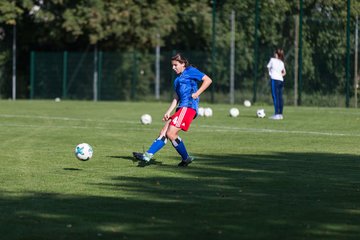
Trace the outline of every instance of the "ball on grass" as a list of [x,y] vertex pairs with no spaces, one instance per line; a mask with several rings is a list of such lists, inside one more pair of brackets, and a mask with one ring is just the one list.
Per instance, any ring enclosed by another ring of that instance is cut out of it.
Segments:
[[142,124],[147,125],[151,124],[152,123],[152,119],[151,115],[147,114],[144,114],[142,115],[140,120]]
[[251,107],[251,102],[249,100],[245,100],[244,102],[244,106],[247,107]]
[[205,108],[204,112],[204,116],[207,117],[212,117],[213,113],[213,110],[212,109],[208,107],[209,108]]
[[239,115],[239,109],[237,108],[231,108],[229,112],[230,116],[233,117],[238,117]]
[[205,109],[203,107],[199,107],[198,110],[198,115],[200,116],[204,116]]
[[256,114],[258,118],[264,118],[266,116],[265,111],[264,109],[258,109]]

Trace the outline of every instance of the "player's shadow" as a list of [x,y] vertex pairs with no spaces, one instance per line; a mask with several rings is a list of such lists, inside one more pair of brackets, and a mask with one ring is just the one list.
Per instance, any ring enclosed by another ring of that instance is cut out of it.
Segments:
[[83,170],[78,168],[74,168],[66,167],[68,168],[63,168],[63,170],[70,171],[79,171]]
[[152,165],[162,165],[164,164],[160,161],[155,160],[157,159],[152,159],[148,162],[143,161],[135,159],[134,157],[128,156],[106,156],[110,158],[123,159],[128,160],[138,164],[137,167],[146,167]]

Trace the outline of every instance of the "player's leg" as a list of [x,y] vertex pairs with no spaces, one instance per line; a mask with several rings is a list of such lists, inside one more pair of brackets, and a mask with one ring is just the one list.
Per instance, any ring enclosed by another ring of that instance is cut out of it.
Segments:
[[279,91],[279,113],[281,116],[282,119],[283,115],[282,117],[283,111],[283,93],[284,83],[283,81],[279,81],[279,87],[278,85]]
[[172,120],[166,134],[167,138],[171,141],[173,146],[176,150],[181,156],[182,160],[178,165],[179,166],[187,166],[193,159],[194,158],[190,157],[188,153],[184,143],[178,134],[180,130],[186,131],[189,129],[190,125],[196,114],[196,111],[193,109],[184,107],[180,109],[172,116]]
[[283,81],[277,80],[275,80],[275,86],[276,92],[275,90],[276,103],[275,118],[273,119],[279,120],[283,119],[282,112],[283,104],[282,93],[283,85]]
[[160,132],[159,137],[156,139],[155,140],[146,152],[144,153],[133,152],[133,156],[137,159],[139,160],[143,160],[148,162],[152,158],[154,154],[160,150],[166,145],[167,141],[166,133],[169,127],[170,121],[172,120],[168,120]]
[[188,158],[189,156],[186,148],[184,143],[180,137],[179,138],[178,133],[181,129],[174,126],[170,125],[168,130],[167,132],[167,136],[171,142],[173,146],[180,155],[181,155],[182,159],[183,160],[189,159]]
[[276,113],[277,115],[281,114],[281,96],[282,86],[281,88],[282,84],[282,81],[278,80],[276,82],[276,94],[277,102]]
[[169,127],[170,121],[172,120],[168,120],[165,124],[161,131],[160,132],[159,137],[156,139],[155,140],[146,152],[149,154],[153,155],[157,152],[163,147],[164,147],[167,142],[167,140],[166,133]]
[[282,87],[282,81],[278,80],[272,80],[272,93],[274,104],[275,113],[270,119],[278,120],[282,119],[281,108],[282,102],[282,98],[281,93],[282,95],[282,90],[281,85]]
[[276,81],[272,79],[271,80],[271,90],[273,102],[274,108],[274,116],[276,115],[277,107],[276,89]]

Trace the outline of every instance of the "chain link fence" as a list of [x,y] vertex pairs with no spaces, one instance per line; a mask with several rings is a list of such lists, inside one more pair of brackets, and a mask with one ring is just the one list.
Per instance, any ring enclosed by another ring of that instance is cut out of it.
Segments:
[[[213,85],[202,95],[202,100],[217,103],[242,103],[246,98],[261,104],[272,104],[267,68],[266,66],[276,47],[282,47],[285,51],[285,61],[287,72],[285,79],[284,99],[286,105],[296,105],[300,95],[302,105],[331,106],[345,106],[346,93],[350,95],[350,106],[355,106],[357,90],[354,57],[359,54],[355,51],[357,22],[352,20],[350,24],[350,47],[346,44],[346,21],[335,19],[315,19],[305,15],[300,26],[296,17],[287,17],[275,28],[279,33],[275,39],[261,38],[259,33],[264,27],[255,27],[254,32],[244,32],[243,24],[249,24],[247,19],[238,12],[233,19],[229,13],[218,13],[216,21],[228,22],[227,28],[215,30],[214,43],[205,51],[180,51],[188,58],[190,62],[213,79]],[[177,50],[170,50],[166,47],[160,48],[158,55],[156,49],[150,52],[131,51],[115,52],[102,51],[100,46],[89,46],[85,52],[54,52],[34,51],[24,60],[19,62],[18,92],[27,92],[19,95],[34,99],[51,99],[58,98],[102,101],[153,100],[168,101],[173,96],[172,84],[175,77],[170,60]],[[1,59],[3,63],[0,73],[1,96],[5,96],[4,92],[10,92],[11,51]],[[9,44],[2,46],[2,50],[9,49]],[[347,49],[351,62],[347,64]],[[299,26],[302,30],[301,42],[299,34]],[[345,78],[349,70],[349,79]],[[219,36],[227,36],[220,40]]]

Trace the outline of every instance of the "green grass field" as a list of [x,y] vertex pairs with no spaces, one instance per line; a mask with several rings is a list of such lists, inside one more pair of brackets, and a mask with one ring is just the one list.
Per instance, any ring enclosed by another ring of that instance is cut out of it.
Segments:
[[[285,106],[284,121],[255,118],[257,106],[248,107],[238,106],[241,115],[237,118],[228,117],[229,105],[202,105],[212,107],[215,115],[210,118],[197,118],[193,123],[189,132],[180,134],[189,152],[197,158],[188,168],[178,168],[179,157],[169,142],[149,165],[143,165],[132,158],[132,151],[143,151],[152,143],[162,126],[161,118],[170,103],[89,102],[81,101],[4,101],[0,102],[0,178],[1,184],[0,239],[8,240],[19,239],[182,239],[290,239],[360,239],[360,111],[355,109],[294,107]],[[94,157],[85,163],[77,160],[73,153],[75,145],[85,141],[94,147]],[[153,115],[153,124],[141,125],[139,119],[144,112]],[[273,107],[265,106],[266,114],[270,115]]]

